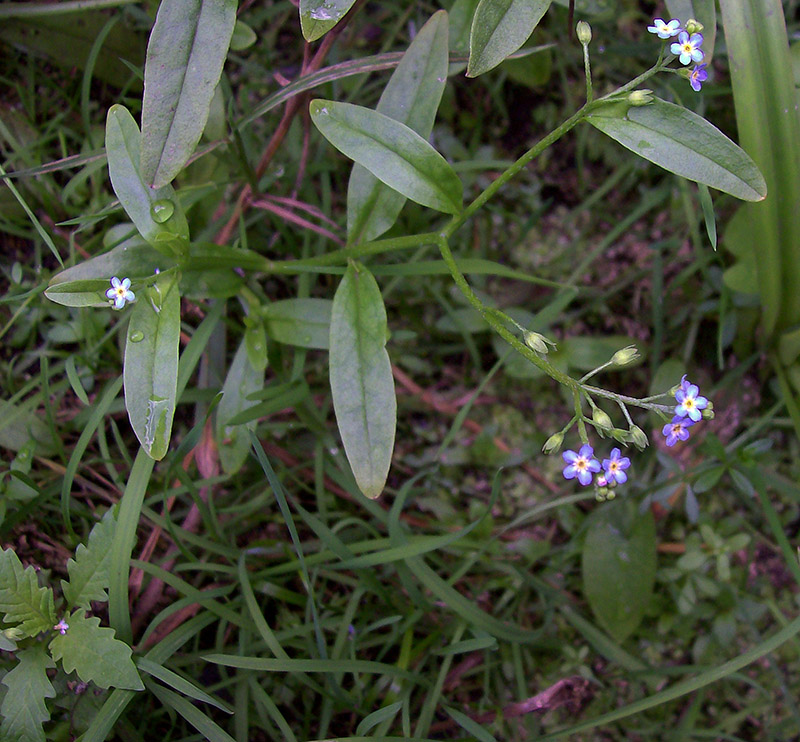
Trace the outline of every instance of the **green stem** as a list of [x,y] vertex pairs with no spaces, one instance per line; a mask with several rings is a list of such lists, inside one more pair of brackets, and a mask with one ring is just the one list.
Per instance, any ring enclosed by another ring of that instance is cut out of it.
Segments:
[[583,51],[586,86],[586,97],[587,103],[591,103],[593,96],[593,89],[592,82],[588,44],[583,44]]
[[600,397],[614,401],[618,403],[623,403],[658,412],[669,412],[675,406],[656,404],[649,402],[644,399],[639,399],[608,391],[601,388],[590,386],[582,386],[585,391]]

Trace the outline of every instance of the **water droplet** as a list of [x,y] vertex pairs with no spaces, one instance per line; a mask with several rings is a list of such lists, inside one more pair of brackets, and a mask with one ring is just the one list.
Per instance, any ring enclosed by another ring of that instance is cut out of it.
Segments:
[[332,16],[324,6],[311,10],[309,14],[312,19],[325,21],[326,20],[331,20]]
[[151,215],[154,221],[160,224],[165,222],[170,219],[174,212],[174,205],[169,199],[162,199],[154,202],[151,206]]
[[129,340],[133,343],[138,343],[144,339],[144,333],[139,330],[135,330],[129,334]]
[[312,337],[310,336],[304,336],[303,338],[303,342],[306,344],[310,344],[312,341]]

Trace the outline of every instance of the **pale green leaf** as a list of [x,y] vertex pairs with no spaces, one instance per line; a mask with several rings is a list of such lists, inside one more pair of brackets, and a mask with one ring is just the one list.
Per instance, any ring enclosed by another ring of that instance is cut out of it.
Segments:
[[110,509],[99,522],[94,525],[89,535],[87,545],[82,544],[78,545],[74,559],[70,558],[67,563],[69,581],[61,580],[62,592],[70,607],[84,607],[88,609],[91,601],[107,602],[108,569],[116,525],[116,519]]
[[155,189],[145,183],[140,173],[140,155],[141,137],[138,126],[128,110],[124,106],[117,104],[109,108],[106,124],[106,151],[110,178],[114,190],[122,206],[143,238],[157,250],[173,256],[184,256],[188,248],[189,229],[186,219],[173,188],[169,185]]
[[462,185],[453,169],[441,155],[424,139],[407,126],[373,110],[351,104],[317,99],[311,101],[309,108],[313,122],[330,143],[344,154],[363,166],[384,183],[417,203],[448,213],[459,213],[462,203]]
[[221,466],[227,474],[233,474],[241,467],[248,455],[251,444],[247,430],[255,430],[257,423],[255,419],[248,422],[242,426],[230,424],[230,420],[245,409],[254,405],[246,399],[263,388],[266,363],[266,354],[262,361],[255,366],[250,362],[246,336],[237,350],[230,367],[222,389],[222,397],[216,411],[216,437]]
[[28,636],[34,636],[43,631],[51,630],[56,621],[52,589],[39,586],[37,575],[32,565],[24,568],[15,552],[10,548],[0,552],[0,614],[3,614],[3,623],[15,625]]
[[390,360],[385,347],[387,336],[387,318],[380,290],[373,276],[363,267],[350,264],[334,297],[330,330],[330,380],[334,410],[347,457],[359,488],[368,497],[375,498],[382,492],[391,462],[396,426],[396,400]]
[[16,652],[17,665],[2,678],[2,682],[7,688],[0,710],[2,721],[0,725],[0,737],[5,742],[44,742],[45,738],[42,724],[51,717],[45,703],[45,698],[54,698],[56,693],[47,675],[47,670],[56,667],[42,646],[35,646]]
[[295,298],[273,302],[263,307],[262,312],[268,334],[271,339],[281,343],[301,347],[327,350],[329,346],[330,322],[332,302],[326,299],[308,298]]
[[132,650],[127,644],[115,638],[114,629],[100,626],[100,619],[96,617],[87,618],[83,609],[79,609],[67,617],[68,628],[64,634],[57,633],[48,646],[54,659],[62,662],[65,672],[69,673],[75,671],[80,679],[85,682],[92,682],[103,689],[112,687],[133,690],[143,690],[143,685],[138,672],[131,658]]
[[552,0],[481,0],[476,10],[472,24],[470,40],[470,54],[467,72],[467,77],[475,77],[492,69],[521,47],[529,37],[550,6]]
[[[404,124],[425,139],[429,138],[446,82],[448,70],[448,25],[446,12],[440,11],[433,15],[417,34],[387,84],[376,107],[377,111]],[[401,193],[385,185],[360,164],[354,164],[348,187],[347,215],[348,241],[354,243],[372,240],[384,233],[394,224],[406,200]]]
[[180,332],[180,297],[177,271],[159,273],[152,285],[139,292],[132,311],[127,333],[123,375],[126,408],[133,429],[140,443],[150,457],[159,460],[167,453],[175,408],[178,365],[178,348]]
[[698,115],[682,107],[656,98],[652,103],[641,106],[631,106],[627,103],[607,104],[586,117],[588,122],[635,153],[675,174],[720,190],[747,201],[760,201],[766,196],[767,190],[764,179],[756,165],[748,155],[718,129]]
[[657,559],[654,521],[651,512],[640,513],[634,501],[618,500],[600,507],[591,517],[583,548],[582,563],[583,591],[599,623],[616,641],[621,642],[638,627],[652,598]]
[[299,5],[301,28],[305,40],[311,42],[320,38],[338,23],[354,4],[355,0],[300,0]]
[[149,39],[144,76],[144,92],[142,118],[141,173],[145,182],[158,190],[170,183],[193,153],[205,127],[215,89],[221,75],[236,20],[237,0],[162,0]]

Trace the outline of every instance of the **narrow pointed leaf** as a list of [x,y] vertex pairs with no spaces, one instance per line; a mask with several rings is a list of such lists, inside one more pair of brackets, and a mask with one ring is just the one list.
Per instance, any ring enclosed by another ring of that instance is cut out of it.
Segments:
[[32,566],[24,568],[15,552],[10,548],[0,552],[0,611],[4,625],[14,625],[28,636],[35,636],[41,632],[50,630],[56,622],[52,589],[48,587],[41,587],[38,582],[37,574]]
[[481,0],[473,18],[470,40],[470,54],[467,72],[467,77],[475,77],[492,69],[521,47],[529,37],[551,4],[551,0]]
[[375,111],[356,105],[318,99],[311,101],[310,110],[312,120],[320,131],[336,149],[363,166],[384,183],[416,202],[434,209],[448,213],[459,213],[462,203],[462,185],[452,167],[427,141],[405,125]]
[[83,607],[89,609],[91,601],[106,602],[108,598],[106,591],[108,584],[108,569],[116,525],[113,510],[108,510],[102,520],[92,528],[86,545],[80,544],[76,550],[75,557],[68,560],[67,566],[69,581],[61,580],[62,591],[70,607]]
[[[377,111],[404,124],[425,139],[429,138],[446,82],[448,70],[448,19],[446,11],[439,11],[432,16],[415,37],[389,81],[376,107]],[[347,210],[349,243],[356,243],[372,240],[384,233],[394,224],[406,200],[402,194],[385,185],[360,164],[354,164],[349,182]]]
[[50,714],[45,704],[45,698],[54,698],[56,694],[47,674],[47,670],[56,667],[41,645],[19,651],[16,655],[18,662],[15,667],[2,678],[2,684],[7,687],[0,709],[2,720],[0,727],[0,739],[16,742],[45,742],[45,736],[42,724],[50,718]]
[[237,0],[162,0],[150,35],[145,66],[142,130],[141,173],[145,182],[155,188],[163,188],[178,174],[194,151],[205,127],[215,89],[221,75],[236,20]]
[[396,423],[396,401],[390,361],[385,347],[387,334],[387,318],[380,290],[373,276],[363,267],[356,267],[350,264],[334,297],[330,330],[330,380],[334,410],[347,457],[359,488],[367,497],[376,498],[382,491],[388,474],[394,443]]
[[165,455],[168,447],[175,408],[178,365],[178,347],[180,331],[180,296],[178,286],[178,274],[175,270],[159,274],[154,284],[139,291],[132,312],[127,334],[123,374],[126,407],[132,427],[141,445],[151,458],[159,460]]
[[760,201],[766,196],[767,190],[764,179],[755,163],[745,152],[709,122],[685,108],[656,98],[652,103],[642,106],[631,106],[626,103],[606,105],[586,117],[588,122],[635,153],[675,174],[720,190],[747,201]]
[[69,627],[64,634],[56,634],[48,646],[54,659],[61,661],[66,672],[77,672],[78,677],[85,682],[92,682],[102,688],[112,687],[133,690],[143,690],[144,686],[131,657],[132,652],[130,646],[115,638],[114,629],[100,626],[100,619],[96,617],[86,618],[84,609],[79,609],[66,618]]
[[[140,173],[140,157],[141,137],[138,126],[128,110],[124,106],[116,104],[109,109],[106,124],[106,149],[110,179],[115,193],[124,209],[143,238],[156,249],[168,255],[181,256],[187,252],[189,234],[188,225],[173,188],[169,185],[155,189],[145,183]],[[163,215],[168,213],[168,218],[164,219]]]
[[301,29],[305,40],[310,42],[319,39],[339,22],[354,4],[355,0],[300,0],[299,6]]

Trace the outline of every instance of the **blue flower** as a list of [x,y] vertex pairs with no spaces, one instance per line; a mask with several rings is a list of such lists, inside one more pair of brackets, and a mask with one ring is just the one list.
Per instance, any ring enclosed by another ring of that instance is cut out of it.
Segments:
[[70,627],[65,620],[61,619],[57,624],[53,626],[53,630],[58,631],[61,635],[65,635]]
[[603,460],[602,465],[605,472],[605,477],[609,484],[617,483],[622,484],[627,481],[627,475],[624,471],[629,468],[631,464],[629,457],[621,457],[621,452],[619,448],[615,448],[611,450],[610,458]]
[[677,417],[683,418],[687,416],[694,422],[698,422],[702,416],[702,410],[708,406],[708,399],[699,395],[699,389],[696,385],[689,382],[684,375],[681,382],[681,386],[675,394],[676,401],[679,403],[675,408],[674,412]]
[[690,436],[688,429],[696,423],[693,419],[686,417],[681,417],[676,415],[671,422],[665,425],[662,430],[662,434],[666,437],[666,445],[670,447],[674,446],[676,442],[687,440]]
[[678,36],[678,42],[672,43],[670,47],[671,54],[679,55],[679,61],[684,65],[688,65],[693,61],[697,63],[701,63],[704,57],[704,52],[699,48],[703,41],[703,36],[699,33],[692,34],[690,37],[687,31],[681,31]]
[[588,444],[584,444],[577,453],[571,450],[562,453],[562,458],[567,464],[563,470],[563,474],[566,479],[572,479],[577,477],[581,485],[587,486],[592,483],[593,473],[599,472],[601,468],[599,461],[594,456],[594,452],[592,446]]
[[666,39],[677,35],[680,31],[680,21],[676,19],[672,19],[666,24],[662,18],[655,18],[653,21],[653,26],[648,26],[647,29],[650,33],[657,34],[659,38]]
[[690,86],[697,92],[701,91],[702,83],[706,81],[708,77],[708,74],[706,70],[707,64],[700,64],[695,66],[689,75]]
[[111,279],[111,288],[106,291],[106,295],[114,304],[114,309],[119,310],[123,308],[127,302],[131,302],[135,301],[135,295],[133,291],[130,291],[131,282],[129,278],[125,278],[121,280],[116,276]]

